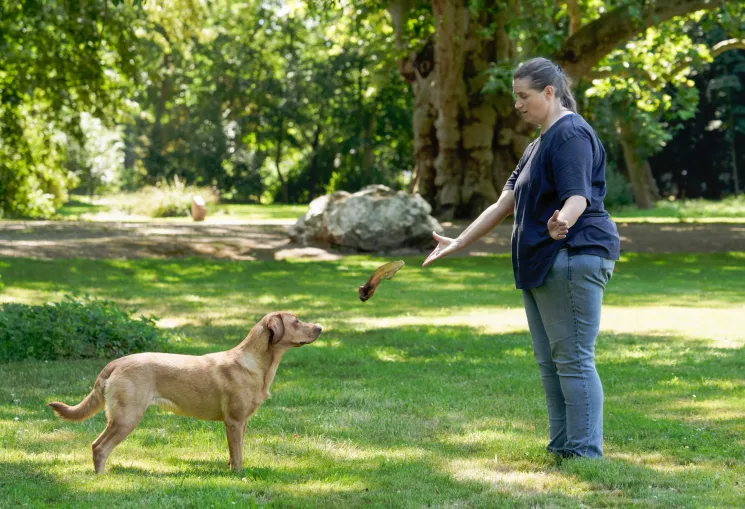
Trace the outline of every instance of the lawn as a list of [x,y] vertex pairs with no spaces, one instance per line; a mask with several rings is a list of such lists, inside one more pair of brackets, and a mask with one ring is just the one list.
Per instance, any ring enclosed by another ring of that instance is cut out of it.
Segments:
[[383,282],[370,302],[360,303],[355,290],[384,259],[356,256],[333,262],[237,262],[206,260],[58,260],[0,259],[0,302],[44,303],[76,290],[137,307],[144,313],[158,315],[159,325],[171,334],[170,352],[198,354],[234,347],[264,313],[284,308],[325,327],[316,343],[287,353],[279,369],[269,399],[249,422],[245,441],[244,472],[236,475],[227,469],[228,454],[223,424],[178,417],[152,407],[134,433],[111,454],[104,476],[94,476],[89,446],[105,425],[103,412],[82,424],[58,421],[44,404],[54,399],[76,404],[90,389],[105,360],[0,363],[0,506],[119,507],[678,507],[745,507],[745,253],[708,255],[624,255],[608,288],[597,360],[605,391],[605,460],[557,462],[544,453],[547,434],[546,408],[518,291],[514,291],[509,256],[458,258],[420,269],[421,257],[411,258],[393,280]]
[[612,216],[616,221],[637,222],[657,222],[662,223],[683,221],[688,222],[715,222],[736,223],[745,222],[745,196],[730,197],[717,201],[700,199],[662,200],[658,201],[652,210],[643,210],[633,206],[620,207],[609,209]]
[[[93,199],[79,196],[63,205],[56,213],[56,219],[60,220],[107,221],[151,221],[151,217],[131,213],[130,209],[135,208],[137,200],[142,198],[135,194],[119,194]],[[207,206],[207,215],[206,222],[233,223],[294,222],[307,211],[308,205],[266,204],[238,204],[220,203]],[[158,221],[179,222],[192,222],[191,218],[185,215],[181,217],[173,217],[157,218]]]
[[[745,222],[745,195],[738,198],[730,197],[719,201],[696,199],[670,201],[666,200],[658,201],[652,210],[644,210],[631,206],[612,208],[609,211],[615,220],[621,222],[646,222],[663,223],[690,222],[712,222],[735,223]],[[128,214],[122,211],[132,206],[139,196],[132,194],[119,194],[90,200],[86,197],[78,197],[66,204],[57,211],[57,218],[67,220],[116,221],[140,221],[153,219],[148,217]],[[295,205],[273,204],[269,205],[249,204],[218,204],[208,206],[207,222],[250,223],[275,222],[291,223],[307,211],[307,205]],[[190,217],[157,218],[159,221],[182,222],[191,222]]]

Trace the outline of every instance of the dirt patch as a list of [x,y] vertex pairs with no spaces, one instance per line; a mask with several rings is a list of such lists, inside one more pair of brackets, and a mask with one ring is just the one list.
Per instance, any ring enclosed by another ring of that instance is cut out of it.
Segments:
[[[293,244],[286,235],[291,222],[271,224],[239,224],[152,222],[108,222],[0,221],[0,256],[12,256],[38,258],[112,258],[116,259],[201,257],[238,260],[270,260],[296,258],[323,260],[337,259],[352,253]],[[654,253],[745,251],[745,224],[716,223],[706,224],[677,223],[673,224],[622,223],[618,225],[624,251]],[[473,245],[464,255],[478,255],[510,252],[511,225],[500,226]],[[468,223],[448,224],[444,225],[447,236],[457,236]],[[388,255],[427,255],[427,250],[401,250]]]

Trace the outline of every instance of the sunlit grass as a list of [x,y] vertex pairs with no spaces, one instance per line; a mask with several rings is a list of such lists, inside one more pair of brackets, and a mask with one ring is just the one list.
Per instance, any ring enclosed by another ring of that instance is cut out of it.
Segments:
[[[617,207],[609,209],[613,219],[620,222],[676,223],[681,221],[698,223],[715,222],[736,223],[745,222],[745,195],[737,198],[731,197],[719,201],[699,199],[663,200],[658,201],[653,209],[645,210],[632,206]],[[301,204],[294,205],[276,204],[267,205],[253,204],[218,204],[208,206],[206,222],[223,223],[258,223],[275,222],[290,223],[295,221],[307,211],[307,205]],[[60,208],[57,212],[58,218],[69,220],[108,221],[148,221],[152,218],[124,213],[123,210],[131,207],[136,195],[122,193],[98,198],[91,200],[87,197],[77,197]],[[189,217],[178,217],[174,218],[158,218],[157,221],[180,222],[191,222]]]
[[[152,218],[148,216],[135,214],[130,211],[137,208],[136,203],[141,197],[135,193],[121,193],[92,199],[79,196],[62,206],[56,213],[58,219],[69,220],[100,221],[130,221],[187,222],[193,222],[189,216]],[[206,223],[293,223],[307,211],[307,205],[261,204],[221,204],[208,204],[207,209]]]
[[170,351],[197,354],[234,347],[265,312],[285,308],[324,325],[324,333],[315,344],[288,352],[279,369],[269,400],[249,422],[245,443],[245,472],[233,475],[227,468],[228,455],[223,424],[179,417],[151,408],[136,431],[112,454],[107,475],[93,476],[89,445],[105,426],[103,413],[81,424],[58,421],[43,404],[53,399],[76,403],[87,393],[105,360],[0,364],[0,464],[0,506],[124,507],[331,507],[740,507],[745,506],[745,354],[745,254],[726,253],[706,255],[624,255],[609,286],[596,356],[605,391],[605,461],[556,462],[544,453],[547,430],[545,404],[518,291],[514,289],[508,256],[453,259],[423,270],[415,257],[390,281],[384,281],[370,302],[360,303],[356,289],[384,259],[354,256],[334,262],[289,261],[244,263],[210,260],[56,260],[0,259],[1,302],[44,303],[76,290],[158,315],[159,325],[174,336]]
[[661,200],[656,203],[653,209],[646,210],[631,206],[612,208],[609,211],[615,220],[621,222],[651,222],[660,223],[685,221],[686,222],[745,222],[745,196],[729,197],[719,201],[700,199]]

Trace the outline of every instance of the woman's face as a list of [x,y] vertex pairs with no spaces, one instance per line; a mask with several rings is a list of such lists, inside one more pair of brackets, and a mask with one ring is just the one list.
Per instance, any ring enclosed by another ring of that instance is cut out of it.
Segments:
[[522,115],[525,121],[532,124],[542,125],[550,112],[554,96],[553,91],[553,87],[549,86],[540,91],[531,88],[531,84],[530,80],[524,79],[515,79],[513,82],[513,91],[515,98],[515,107]]

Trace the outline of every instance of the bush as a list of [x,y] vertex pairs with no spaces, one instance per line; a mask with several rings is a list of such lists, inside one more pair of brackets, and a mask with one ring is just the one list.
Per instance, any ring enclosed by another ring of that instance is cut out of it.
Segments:
[[135,310],[123,310],[111,301],[66,296],[62,302],[38,306],[11,303],[0,305],[0,361],[6,362],[30,359],[46,360],[92,358],[113,358],[132,353],[161,350],[166,341],[155,326],[155,316],[132,317]]
[[192,197],[200,194],[208,206],[218,202],[216,193],[208,188],[200,188],[188,185],[176,178],[171,182],[162,181],[157,186],[145,188],[138,192],[133,212],[152,217],[191,217],[191,207]]
[[607,193],[604,202],[606,208],[618,207],[633,204],[634,200],[631,186],[626,179],[612,164],[608,164],[606,168],[606,183]]

